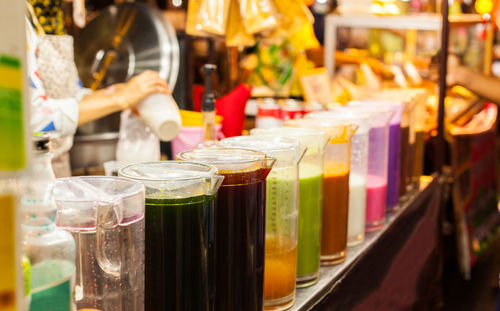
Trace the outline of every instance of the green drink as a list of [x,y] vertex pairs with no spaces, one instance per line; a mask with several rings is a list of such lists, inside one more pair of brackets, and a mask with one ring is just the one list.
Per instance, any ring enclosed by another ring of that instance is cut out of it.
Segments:
[[323,178],[321,170],[316,166],[304,163],[301,163],[299,170],[299,208],[298,231],[298,247],[297,278],[298,286],[303,287],[308,286],[317,281],[320,261],[321,239],[321,222],[323,198],[322,195],[322,186]]
[[174,199],[146,197],[146,310],[214,310],[214,270],[215,264],[214,233],[214,212],[215,196],[200,195],[195,197]]

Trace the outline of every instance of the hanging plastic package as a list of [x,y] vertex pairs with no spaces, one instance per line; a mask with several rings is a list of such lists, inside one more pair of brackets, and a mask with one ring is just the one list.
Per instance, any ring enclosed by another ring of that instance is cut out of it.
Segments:
[[202,27],[201,22],[198,17],[200,16],[200,9],[202,0],[190,0],[188,3],[187,17],[186,26],[186,31],[189,35],[198,36],[206,36],[206,32],[205,34],[201,29]]
[[231,0],[230,7],[228,24],[227,25],[227,31],[226,46],[230,47],[233,46],[251,46],[255,45],[255,40],[254,36],[248,33],[245,28],[242,22],[240,12],[240,8],[238,0]]
[[118,162],[125,164],[139,162],[160,161],[160,144],[159,139],[141,119],[141,118],[133,114],[130,110],[125,110],[121,115],[119,138],[117,145],[116,157]]
[[314,17],[302,0],[275,0],[274,2],[275,6],[280,14],[279,25],[273,33],[271,37],[280,38],[286,37],[290,39],[292,45],[296,51],[304,51],[307,49],[319,48],[319,43],[314,33],[313,25],[314,23]]
[[201,24],[200,30],[207,33],[218,35],[225,35],[228,18],[230,0],[201,0],[198,18]]
[[253,34],[261,32],[267,30],[272,30],[278,25],[278,21],[276,17],[277,13],[274,4],[271,0],[239,0],[240,4],[240,8],[241,16],[247,32]]

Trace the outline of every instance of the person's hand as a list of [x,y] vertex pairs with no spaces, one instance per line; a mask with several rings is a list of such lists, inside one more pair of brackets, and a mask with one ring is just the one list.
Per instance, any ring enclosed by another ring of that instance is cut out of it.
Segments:
[[157,72],[151,71],[146,71],[134,77],[125,83],[116,85],[113,86],[114,90],[113,92],[122,105],[123,109],[133,108],[148,96],[155,93],[171,94],[171,91],[166,81],[161,78]]
[[461,83],[460,82],[463,74],[463,68],[460,64],[460,61],[458,57],[452,54],[448,54],[447,70],[447,74],[446,81],[448,86],[454,86]]

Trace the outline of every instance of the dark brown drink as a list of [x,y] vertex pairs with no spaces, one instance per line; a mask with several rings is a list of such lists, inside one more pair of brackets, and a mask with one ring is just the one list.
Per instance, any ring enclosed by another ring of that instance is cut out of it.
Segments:
[[263,309],[263,302],[265,223],[265,200],[266,186],[265,179],[271,169],[262,169],[254,171],[241,173],[226,173],[219,171],[225,178],[219,190],[217,200],[216,223],[216,289],[215,310],[219,311],[246,310],[251,311]]

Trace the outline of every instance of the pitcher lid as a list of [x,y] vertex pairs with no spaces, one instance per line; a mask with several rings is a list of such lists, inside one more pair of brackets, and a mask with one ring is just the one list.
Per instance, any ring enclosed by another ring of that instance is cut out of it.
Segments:
[[180,181],[212,177],[217,173],[217,169],[215,166],[207,164],[182,161],[159,161],[155,162],[149,162],[132,164],[121,168],[119,171],[119,176],[144,181],[157,181],[170,180],[168,181],[176,180]]
[[265,153],[255,150],[240,148],[229,148],[218,146],[214,147],[195,149],[183,152],[178,155],[179,160],[198,162],[214,165],[219,171],[219,173],[238,172],[244,172],[258,170],[262,168],[267,168],[265,163],[268,158]]
[[308,153],[314,150],[321,150],[323,147],[325,142],[326,136],[324,132],[318,129],[308,128],[281,127],[280,127],[274,127],[270,128],[255,128],[250,131],[250,134],[256,136],[265,136],[269,135],[294,139],[298,141],[302,145],[308,149],[307,153]]
[[219,142],[219,146],[223,147],[242,148],[246,148],[260,151],[271,157],[275,158],[277,162],[276,164],[279,165],[279,162],[296,162],[300,157],[300,146],[298,140],[276,136],[264,135],[266,136],[237,136],[224,139]]

